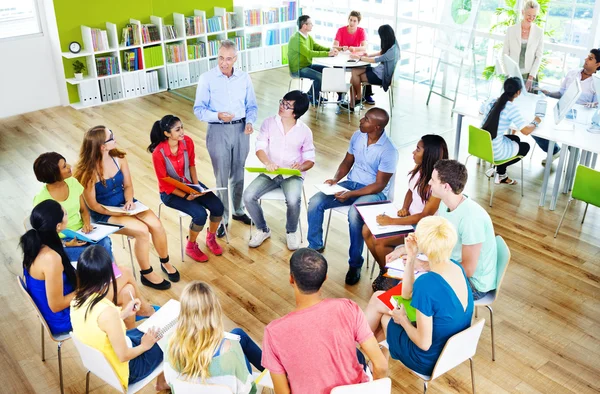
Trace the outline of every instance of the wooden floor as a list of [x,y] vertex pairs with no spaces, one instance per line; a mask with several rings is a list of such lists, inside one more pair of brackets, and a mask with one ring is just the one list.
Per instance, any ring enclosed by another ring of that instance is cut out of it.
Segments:
[[[491,361],[489,317],[484,308],[479,315],[488,319],[475,358],[476,385],[478,393],[523,392],[556,393],[587,393],[600,392],[600,209],[590,206],[584,225],[580,224],[584,206],[580,203],[572,203],[559,237],[554,240],[553,233],[566,203],[566,195],[561,195],[556,212],[537,206],[542,175],[541,154],[538,148],[532,159],[525,158],[525,197],[520,196],[519,187],[497,187],[493,208],[488,208],[489,186],[483,171],[472,159],[468,164],[470,178],[465,191],[489,211],[496,233],[504,237],[513,254],[500,297],[495,305],[496,361]],[[135,187],[135,196],[155,210],[159,202],[156,180],[146,148],[152,123],[165,114],[172,113],[182,118],[187,132],[195,141],[200,179],[213,186],[214,179],[205,145],[206,126],[194,118],[191,102],[169,92],[78,111],[69,107],[44,110],[0,120],[0,253],[4,263],[0,268],[0,302],[3,310],[0,325],[0,393],[59,393],[58,367],[55,344],[46,339],[46,363],[40,360],[40,326],[31,307],[17,289],[15,275],[22,271],[18,238],[23,232],[23,219],[30,211],[32,198],[41,186],[35,179],[32,169],[33,160],[44,151],[59,151],[72,163],[76,161],[83,131],[101,123],[113,130],[119,146],[127,151]],[[288,261],[290,254],[285,245],[284,205],[265,203],[264,209],[274,236],[258,249],[248,249],[249,228],[235,222],[230,231],[231,241],[222,257],[211,256],[209,263],[180,262],[178,218],[169,211],[162,218],[168,233],[170,256],[182,274],[182,280],[165,293],[143,288],[144,295],[158,305],[177,297],[190,279],[206,280],[216,288],[229,322],[245,329],[260,343],[265,325],[294,308],[293,292],[288,283]],[[427,133],[443,134],[452,150],[454,120],[450,116],[450,104],[435,96],[428,108],[425,104],[427,87],[402,82],[397,84],[392,127],[388,129],[401,151],[398,173],[405,174],[411,167],[411,154],[415,141]],[[313,109],[302,118],[313,130],[317,154],[316,165],[309,173],[306,185],[307,195],[314,193],[313,184],[331,177],[347,148],[350,136],[358,127],[358,114],[353,115],[351,125],[330,106],[316,122]],[[371,293],[370,281],[366,269],[358,286],[348,287],[343,284],[347,266],[348,232],[345,218],[334,214],[326,256],[330,264],[329,278],[322,289],[325,297],[349,297],[365,308]],[[286,92],[288,77],[284,69],[252,74],[259,105],[259,121],[277,112],[277,101]],[[67,341],[63,348],[65,393],[84,393],[85,373],[73,344]],[[452,370],[430,386],[430,392],[470,392],[470,376],[467,362]],[[392,359],[390,366],[394,394],[422,391],[422,382]],[[121,248],[121,239],[115,236],[113,242],[119,265],[129,265],[128,252]],[[94,393],[114,392],[97,378],[91,378],[91,388]],[[387,95],[376,89],[376,103],[388,109]],[[404,194],[406,182],[398,180],[397,191]],[[157,254],[152,250],[154,268],[159,267]],[[461,152],[461,160],[466,158],[466,141]],[[518,165],[508,171],[517,176]],[[306,231],[306,217],[303,212],[302,221]],[[142,392],[153,393],[150,385]],[[193,95],[193,88],[184,93]]]

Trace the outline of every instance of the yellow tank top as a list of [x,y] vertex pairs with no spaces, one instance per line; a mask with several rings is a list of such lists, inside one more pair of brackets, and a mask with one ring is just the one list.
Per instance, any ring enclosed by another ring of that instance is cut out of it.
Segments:
[[[72,301],[70,311],[72,328],[75,335],[79,340],[89,346],[101,351],[115,371],[123,387],[126,389],[128,385],[129,373],[129,367],[128,362],[121,362],[114,351],[107,335],[98,325],[98,318],[103,311],[107,308],[115,308],[120,313],[121,308],[116,306],[105,297],[88,312],[87,318],[85,318],[85,313],[92,298],[90,297],[81,307],[77,308],[74,305],[75,300]],[[121,320],[121,325],[124,336],[126,331],[125,323]]]

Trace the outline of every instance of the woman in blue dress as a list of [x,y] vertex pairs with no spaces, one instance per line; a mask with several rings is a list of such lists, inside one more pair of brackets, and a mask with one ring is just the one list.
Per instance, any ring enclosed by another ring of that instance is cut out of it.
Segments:
[[83,195],[93,221],[122,225],[126,227],[116,233],[132,236],[135,240],[135,253],[140,268],[141,284],[160,290],[170,289],[171,283],[154,273],[150,261],[150,236],[161,261],[161,268],[168,276],[171,281],[176,282],[180,279],[179,273],[169,262],[166,232],[160,221],[152,211],[148,210],[132,215],[110,211],[105,206],[120,206],[127,210],[133,209],[135,205],[134,192],[129,167],[123,151],[117,149],[116,142],[113,132],[104,126],[95,126],[85,133],[74,175],[84,188]]
[[[406,237],[406,259],[402,290],[402,298],[411,300],[410,305],[416,309],[416,326],[412,325],[403,306],[391,311],[378,298],[383,292],[375,292],[365,312],[370,326],[379,341],[386,339],[389,345],[389,351],[392,358],[399,360],[410,369],[421,374],[430,376],[443,348],[450,337],[470,326],[474,307],[472,295],[464,271],[460,265],[450,260],[452,250],[457,241],[457,235],[455,229],[447,219],[437,216],[422,218],[417,227],[416,232]],[[430,270],[415,280],[414,274],[418,251],[428,256],[429,267],[416,267]]]

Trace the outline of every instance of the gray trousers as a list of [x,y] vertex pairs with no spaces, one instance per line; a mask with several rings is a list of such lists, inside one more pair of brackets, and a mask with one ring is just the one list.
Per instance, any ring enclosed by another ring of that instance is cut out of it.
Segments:
[[[245,123],[239,123],[235,124],[208,124],[206,143],[211,160],[216,181],[216,186],[227,188],[230,183],[232,194],[232,198],[233,214],[238,215],[244,214],[243,200],[242,199],[244,187],[244,170],[245,162],[249,152],[249,135],[244,134]],[[228,190],[222,190],[217,192],[224,206],[223,221],[227,224],[229,221],[230,207]]]

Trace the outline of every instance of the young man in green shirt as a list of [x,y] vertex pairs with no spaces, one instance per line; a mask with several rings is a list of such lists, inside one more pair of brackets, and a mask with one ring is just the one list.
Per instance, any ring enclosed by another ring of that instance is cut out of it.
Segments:
[[309,90],[309,99],[314,103],[318,97],[321,89],[322,71],[326,66],[312,64],[312,58],[319,57],[336,56],[338,52],[335,48],[328,48],[315,43],[313,39],[309,34],[312,29],[313,23],[308,15],[303,15],[298,18],[298,25],[299,31],[294,34],[290,39],[288,45],[288,62],[290,73],[293,75],[313,80],[314,99]]

